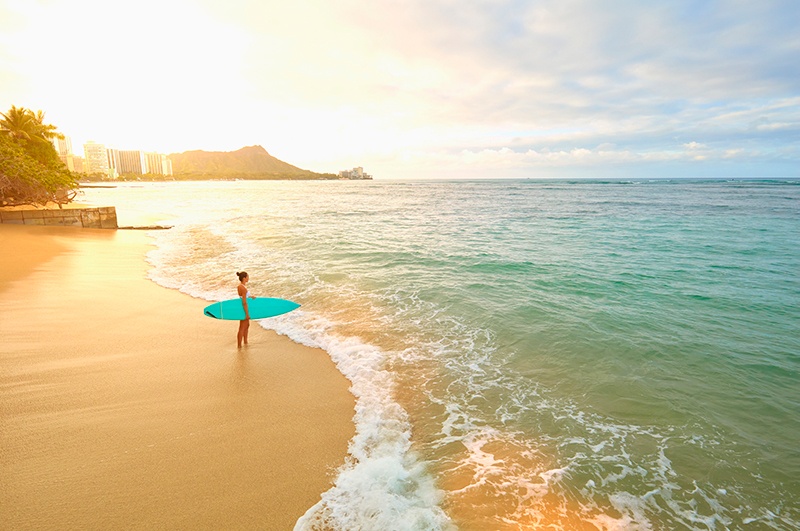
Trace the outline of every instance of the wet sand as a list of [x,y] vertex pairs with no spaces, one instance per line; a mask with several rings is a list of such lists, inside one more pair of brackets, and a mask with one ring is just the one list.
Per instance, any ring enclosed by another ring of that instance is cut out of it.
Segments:
[[249,348],[236,349],[236,322],[216,321],[201,315],[206,302],[161,287],[146,279],[149,238],[144,232],[0,225],[0,397],[0,529],[288,529],[330,487],[336,468],[342,464],[353,432],[353,399],[346,381],[323,351],[302,346],[252,324]]

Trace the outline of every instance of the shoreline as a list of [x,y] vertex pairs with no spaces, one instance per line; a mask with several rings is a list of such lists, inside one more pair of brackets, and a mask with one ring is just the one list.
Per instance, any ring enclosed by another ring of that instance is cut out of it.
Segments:
[[126,527],[288,529],[330,488],[353,435],[354,397],[348,392],[349,382],[339,373],[326,352],[301,345],[258,326],[251,326],[249,347],[237,351],[235,341],[236,323],[212,320],[201,313],[206,302],[158,285],[146,278],[145,254],[152,246],[146,232],[16,225],[0,225],[0,236],[9,252],[0,259],[0,336],[0,401],[3,405],[0,465],[4,475],[0,503],[6,525],[16,529],[42,528],[85,529]]

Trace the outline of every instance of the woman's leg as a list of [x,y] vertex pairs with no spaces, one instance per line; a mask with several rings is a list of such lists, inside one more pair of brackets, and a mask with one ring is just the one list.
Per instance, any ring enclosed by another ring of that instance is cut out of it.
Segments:
[[246,345],[246,328],[250,322],[246,320],[242,320],[239,322],[239,326],[237,334],[237,347],[241,348],[243,340]]

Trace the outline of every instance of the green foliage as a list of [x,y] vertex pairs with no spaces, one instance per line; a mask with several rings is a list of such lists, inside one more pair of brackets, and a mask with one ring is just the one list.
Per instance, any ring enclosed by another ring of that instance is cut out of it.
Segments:
[[78,185],[76,178],[60,160],[51,142],[51,138],[62,137],[53,125],[44,124],[44,113],[40,111],[35,112],[13,106],[7,113],[0,113],[0,193],[0,206],[29,204],[34,205],[42,205],[48,202],[67,203],[73,199]]

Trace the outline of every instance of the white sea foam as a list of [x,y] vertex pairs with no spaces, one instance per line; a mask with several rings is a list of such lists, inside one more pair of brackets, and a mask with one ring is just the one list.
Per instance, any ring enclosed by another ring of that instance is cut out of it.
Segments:
[[447,529],[450,521],[438,505],[442,497],[424,466],[411,449],[411,428],[406,411],[391,397],[395,384],[393,374],[383,368],[386,356],[376,347],[365,344],[357,338],[340,338],[327,333],[331,323],[324,318],[297,311],[293,316],[262,323],[267,327],[287,336],[296,342],[326,350],[339,369],[352,382],[351,391],[357,399],[355,418],[356,434],[350,443],[348,460],[339,472],[333,488],[323,494],[322,499],[299,520],[295,529],[383,529],[412,530]]

